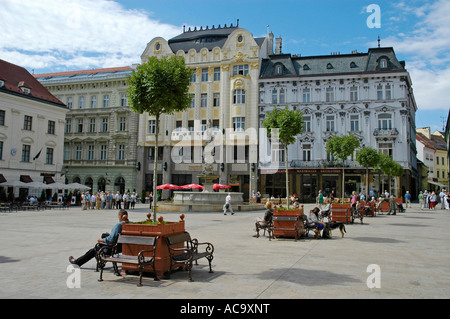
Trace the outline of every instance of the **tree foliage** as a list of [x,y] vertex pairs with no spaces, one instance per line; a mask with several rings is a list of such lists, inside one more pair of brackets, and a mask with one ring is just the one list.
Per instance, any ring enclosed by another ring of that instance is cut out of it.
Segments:
[[159,123],[161,114],[172,114],[189,108],[191,99],[189,93],[190,78],[193,71],[185,65],[184,58],[177,56],[159,58],[155,57],[150,57],[147,62],[140,65],[128,76],[127,81],[129,85],[127,92],[131,109],[135,112],[142,114],[146,112],[151,116],[155,116],[155,155],[153,175],[154,176],[153,187],[154,200],[153,205],[153,215],[155,223],[157,219],[156,213],[157,205],[157,189],[158,145]]
[[289,210],[289,192],[288,157],[288,145],[295,143],[297,135],[302,134],[304,128],[303,115],[300,110],[290,110],[287,106],[283,109],[275,109],[271,112],[267,113],[265,118],[262,123],[262,125],[267,131],[268,136],[272,136],[272,142],[273,144],[276,137],[285,147],[285,159],[286,181],[286,186],[287,206]]
[[345,136],[334,136],[327,141],[326,148],[327,152],[344,162],[360,145],[358,138],[353,135],[347,135]]

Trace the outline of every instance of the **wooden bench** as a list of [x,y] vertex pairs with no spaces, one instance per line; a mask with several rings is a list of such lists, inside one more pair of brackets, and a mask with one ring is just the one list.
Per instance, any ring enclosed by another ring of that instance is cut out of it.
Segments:
[[[379,211],[382,212],[389,212],[390,206],[389,202],[389,198],[385,199],[384,200],[381,204]],[[395,198],[396,203],[399,204],[403,204],[402,198]]]
[[[167,278],[170,278],[170,272],[175,268],[183,268],[188,270],[188,276],[190,281],[192,282],[191,270],[194,260],[197,265],[199,259],[204,258],[208,259],[210,272],[213,273],[211,263],[213,259],[214,246],[208,242],[199,243],[197,239],[191,239],[190,233],[186,232],[184,233],[166,237],[168,248],[169,246],[170,264],[170,269],[166,274]],[[203,251],[199,251],[199,245],[206,245],[205,250]],[[185,247],[179,247],[181,243]]]
[[[117,272],[117,263],[126,264],[130,264],[138,266],[140,275],[138,287],[142,287],[142,278],[145,266],[151,266],[155,276],[154,280],[158,281],[155,264],[156,258],[155,254],[158,237],[131,236],[125,235],[119,235],[116,245],[110,246],[105,246],[100,249],[97,255],[98,257],[98,268],[100,268],[100,277],[99,281],[103,281],[102,276],[104,267],[107,262],[112,262],[114,266],[115,272]],[[118,253],[119,245],[123,244],[134,245],[143,245],[148,246],[149,249],[141,250],[137,256],[131,256],[120,254]]]
[[347,224],[353,223],[353,217],[351,211],[351,205],[349,204],[337,204],[333,203],[331,209],[331,217],[333,222],[343,222]]
[[273,236],[273,216],[269,221],[265,221],[264,219],[256,221],[255,224],[256,238],[259,238],[259,231],[262,230],[264,231],[264,236],[267,229],[270,241]]

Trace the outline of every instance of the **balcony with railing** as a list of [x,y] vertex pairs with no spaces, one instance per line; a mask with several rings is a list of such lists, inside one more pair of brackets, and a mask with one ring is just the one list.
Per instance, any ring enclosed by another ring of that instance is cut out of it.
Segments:
[[381,137],[379,138],[387,137],[394,138],[398,136],[399,134],[398,130],[396,128],[392,129],[378,128],[376,130],[375,128],[373,135],[376,137]]

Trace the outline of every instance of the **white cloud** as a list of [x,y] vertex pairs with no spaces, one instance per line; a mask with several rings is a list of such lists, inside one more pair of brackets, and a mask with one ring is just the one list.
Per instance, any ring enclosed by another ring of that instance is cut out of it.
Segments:
[[433,3],[414,7],[403,2],[396,5],[397,11],[399,15],[413,15],[418,18],[419,22],[415,24],[409,32],[401,33],[389,37],[383,40],[383,46],[391,46],[395,48],[396,53],[407,57],[406,66],[411,75],[417,104],[419,109],[425,110],[440,109],[448,109],[450,107],[448,99],[448,92],[450,92],[450,25],[447,20],[450,15],[450,2],[447,0],[438,0]]
[[28,68],[39,69],[66,68],[71,70],[93,67],[110,67],[128,65],[140,62],[140,56],[144,50],[147,43],[155,36],[161,36],[168,39],[180,33],[182,28],[150,19],[148,13],[135,10],[127,10],[114,1],[100,0],[79,0],[75,1],[57,0],[24,0],[20,1],[12,0],[2,0],[2,9],[0,13],[0,28],[2,32],[0,39],[0,58]]

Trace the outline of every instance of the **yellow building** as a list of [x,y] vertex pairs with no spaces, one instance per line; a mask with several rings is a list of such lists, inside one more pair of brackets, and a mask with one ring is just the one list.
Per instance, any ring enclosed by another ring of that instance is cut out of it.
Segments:
[[[258,108],[259,80],[259,70],[261,58],[273,52],[273,37],[256,38],[247,30],[232,25],[228,27],[213,27],[184,29],[183,33],[169,40],[159,37],[151,39],[141,57],[143,64],[152,56],[160,57],[174,55],[184,57],[187,65],[196,71],[191,80],[190,91],[192,98],[191,108],[186,111],[162,117],[160,125],[159,145],[162,152],[159,157],[160,168],[163,173],[159,178],[158,183],[172,183],[178,185],[203,182],[196,176],[202,172],[202,148],[207,138],[206,132],[208,127],[212,128],[214,137],[214,161],[211,171],[220,176],[216,182],[233,186],[233,190],[244,193],[246,199],[252,190],[256,190],[257,176],[256,164],[257,160],[257,133],[259,117]],[[153,183],[153,148],[155,144],[154,125],[154,117],[144,114],[140,116],[138,146],[138,159],[142,164],[143,174],[138,175],[137,188],[151,190]],[[182,150],[173,151],[175,146],[179,147],[183,146]]]

